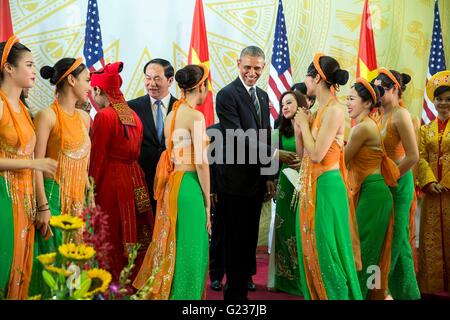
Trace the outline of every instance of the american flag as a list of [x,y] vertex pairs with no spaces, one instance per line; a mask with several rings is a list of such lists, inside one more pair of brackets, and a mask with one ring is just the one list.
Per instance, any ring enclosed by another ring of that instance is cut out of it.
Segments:
[[[86,28],[85,34],[84,55],[86,62],[87,66],[91,72],[98,70],[105,66],[102,39],[97,0],[89,0],[87,9]],[[93,107],[90,112],[92,120],[96,114],[98,109],[93,99],[91,97],[90,99]]]
[[[431,46],[430,54],[429,67],[427,77],[427,83],[432,76],[438,72],[446,70],[443,42],[439,10],[438,1],[436,1],[435,4],[435,10],[434,8],[435,16],[433,30],[433,36]],[[428,99],[426,92],[425,93],[425,97],[422,114],[422,124],[427,124],[432,121],[436,118],[437,112],[433,103],[433,102]]]
[[268,89],[268,93],[272,106],[270,110],[271,114],[271,121],[272,127],[279,114],[277,110],[280,110],[279,99],[284,92],[290,89],[293,83],[292,76],[288,43],[285,19],[282,0],[279,0],[274,39],[274,43],[273,47]]

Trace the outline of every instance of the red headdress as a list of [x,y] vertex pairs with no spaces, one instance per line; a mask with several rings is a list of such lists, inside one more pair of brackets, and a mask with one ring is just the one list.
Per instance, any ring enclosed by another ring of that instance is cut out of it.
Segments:
[[111,64],[107,64],[104,68],[91,74],[91,86],[100,88],[107,96],[112,106],[116,111],[122,124],[136,126],[131,110],[127,104],[122,92],[120,88],[123,82],[120,73],[123,68],[123,62],[116,62]]

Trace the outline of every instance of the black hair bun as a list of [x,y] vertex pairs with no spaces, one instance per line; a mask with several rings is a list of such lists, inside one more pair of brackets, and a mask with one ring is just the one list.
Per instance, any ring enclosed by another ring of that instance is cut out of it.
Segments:
[[339,69],[335,71],[334,76],[336,84],[341,85],[346,85],[349,79],[349,72],[345,70]]
[[176,72],[175,78],[180,88],[184,89],[188,89],[189,88],[190,76],[189,70],[185,69],[182,69]]
[[183,89],[187,90],[192,88],[196,85],[203,75],[203,70],[199,67],[195,65],[189,65],[178,71],[175,75],[175,79],[177,82],[180,88]]
[[403,84],[406,85],[411,82],[411,78],[412,80],[411,76],[405,73],[402,73],[401,75]]
[[47,80],[51,80],[55,75],[56,71],[54,67],[46,66],[45,66],[40,69],[40,74],[43,79]]

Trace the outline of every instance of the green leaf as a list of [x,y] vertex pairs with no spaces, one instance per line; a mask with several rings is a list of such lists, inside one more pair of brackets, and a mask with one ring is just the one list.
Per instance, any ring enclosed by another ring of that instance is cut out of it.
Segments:
[[80,289],[76,291],[75,291],[74,295],[73,295],[75,299],[82,299],[86,294],[89,290],[92,282],[90,278],[86,278],[81,282]]
[[43,270],[42,274],[45,282],[50,288],[51,290],[55,291],[58,289],[57,284],[55,280],[51,274],[48,271],[44,270]]
[[60,284],[65,284],[66,282],[65,276],[63,274],[59,274],[58,276],[58,280]]
[[87,279],[91,279],[88,277],[88,275],[87,271],[82,271],[81,275],[80,276],[80,281],[83,282]]

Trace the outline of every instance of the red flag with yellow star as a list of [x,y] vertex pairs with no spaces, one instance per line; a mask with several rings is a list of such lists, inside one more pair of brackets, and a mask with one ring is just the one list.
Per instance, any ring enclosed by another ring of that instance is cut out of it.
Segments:
[[2,42],[7,41],[9,37],[13,35],[13,28],[11,16],[9,0],[0,0],[0,42]]
[[[188,57],[188,64],[196,64],[203,63],[210,67],[208,44],[207,34],[204,13],[202,0],[196,0],[193,22],[190,46]],[[207,127],[215,123],[214,111],[214,107],[212,87],[211,72],[210,73],[208,81],[209,91],[208,95],[203,105],[197,107],[197,109],[203,113]]]
[[359,50],[357,66],[357,71],[356,76],[359,77],[364,78],[369,81],[373,80],[378,74],[377,67],[376,51],[375,46],[373,30],[373,23],[369,5],[367,0],[365,1],[364,9],[362,19],[360,37]]

